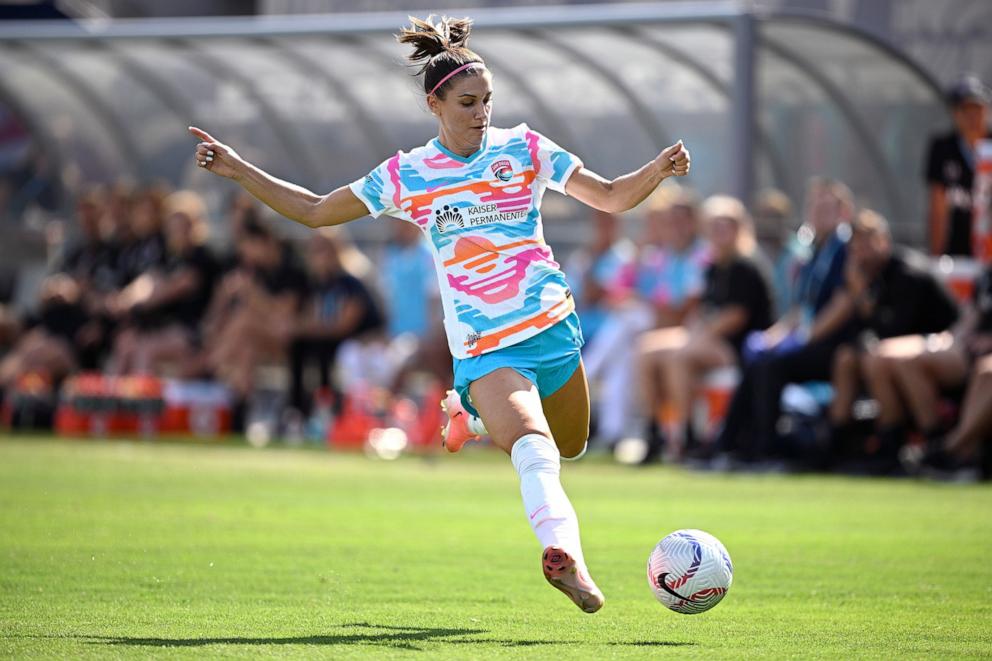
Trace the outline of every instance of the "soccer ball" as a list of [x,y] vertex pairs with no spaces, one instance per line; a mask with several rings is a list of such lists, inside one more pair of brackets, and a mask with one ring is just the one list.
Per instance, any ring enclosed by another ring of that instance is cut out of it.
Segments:
[[652,551],[647,561],[647,580],[656,598],[669,609],[684,614],[697,614],[708,610],[720,602],[731,586],[733,575],[733,567],[728,553],[722,543],[710,534],[699,530],[687,529],[676,531],[663,538]]

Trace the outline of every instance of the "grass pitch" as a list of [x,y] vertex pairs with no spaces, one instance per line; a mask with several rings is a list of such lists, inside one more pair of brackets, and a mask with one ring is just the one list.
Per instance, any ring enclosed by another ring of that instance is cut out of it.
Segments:
[[[251,657],[445,659],[497,658],[562,659],[821,657],[979,657],[992,655],[992,489],[829,477],[731,476],[697,474],[664,468],[630,469],[595,460],[564,466],[564,482],[580,515],[587,559],[608,601],[599,615],[585,615],[542,579],[538,548],[522,512],[515,475],[506,459],[489,450],[383,464],[360,456],[310,451],[124,442],[83,442],[0,438],[0,656],[51,658],[164,657]],[[727,545],[735,565],[735,584],[724,601],[709,613],[690,617],[671,613],[655,602],[644,579],[647,554],[661,536],[683,526],[709,530]]]

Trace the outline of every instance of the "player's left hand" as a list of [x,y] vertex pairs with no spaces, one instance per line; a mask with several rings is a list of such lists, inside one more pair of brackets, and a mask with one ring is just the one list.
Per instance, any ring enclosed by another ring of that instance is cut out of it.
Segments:
[[665,178],[672,176],[686,176],[690,170],[691,162],[691,157],[689,151],[684,145],[681,139],[677,143],[664,149],[658,157],[662,168],[662,173]]

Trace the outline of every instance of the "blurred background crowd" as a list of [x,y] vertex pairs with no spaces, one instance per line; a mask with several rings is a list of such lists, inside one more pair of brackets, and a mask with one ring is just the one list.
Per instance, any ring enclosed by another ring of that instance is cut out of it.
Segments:
[[[731,184],[689,178],[685,187],[666,182],[640,208],[623,216],[568,207],[549,213],[549,237],[573,289],[586,339],[584,358],[594,397],[591,448],[630,463],[673,462],[708,470],[828,470],[885,475],[913,473],[972,479],[988,473],[986,444],[992,440],[992,269],[983,265],[988,237],[976,211],[983,162],[979,143],[989,138],[990,91],[976,75],[945,84],[946,126],[934,125],[914,163],[902,164],[925,194],[915,208],[873,204],[856,169],[850,179],[825,166],[789,190],[761,186],[751,200],[724,194]],[[437,402],[452,380],[432,258],[416,226],[384,218],[377,221],[378,240],[343,228],[300,233],[247,196],[225,189],[221,198],[156,178],[90,182],[73,187],[69,214],[46,210],[57,187],[44,149],[31,149],[2,175],[5,262],[0,265],[0,393],[3,425],[107,433],[106,398],[128,398],[107,384],[127,383],[154,417],[184,388],[194,401],[214,401],[225,417],[213,430],[247,433],[250,439],[364,443],[385,429],[402,431],[402,445],[439,446]],[[25,290],[15,234],[29,224],[43,237],[44,272]],[[554,236],[577,226],[583,239],[557,246]],[[102,420],[99,427],[73,421],[68,410]],[[718,156],[703,148],[693,167]]]

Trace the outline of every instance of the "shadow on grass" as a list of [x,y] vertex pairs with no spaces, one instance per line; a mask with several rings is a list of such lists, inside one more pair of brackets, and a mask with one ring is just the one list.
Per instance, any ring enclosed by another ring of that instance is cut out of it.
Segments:
[[[285,637],[227,637],[171,638],[108,636],[84,636],[88,643],[118,646],[153,647],[198,647],[215,645],[374,645],[414,651],[424,651],[415,643],[441,643],[457,645],[496,645],[504,647],[522,647],[577,644],[577,641],[559,640],[504,639],[484,638],[465,638],[461,637],[490,633],[483,629],[414,627],[382,625],[360,622],[335,626],[349,631],[337,634]],[[606,644],[628,646],[688,646],[696,643],[661,641],[631,641],[627,642],[611,642]]]
[[353,630],[345,633],[322,635],[285,637],[228,637],[170,638],[87,636],[89,642],[109,645],[151,647],[198,647],[210,645],[347,645],[364,644],[379,645],[410,650],[420,650],[414,643],[449,641],[453,637],[488,633],[482,629],[412,627],[402,626],[377,625],[362,622],[339,625],[335,628]]

